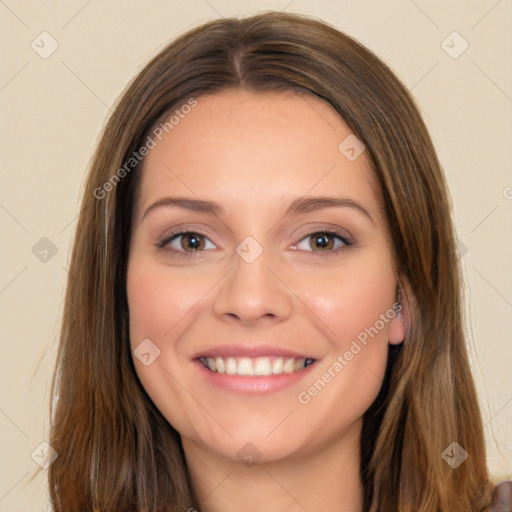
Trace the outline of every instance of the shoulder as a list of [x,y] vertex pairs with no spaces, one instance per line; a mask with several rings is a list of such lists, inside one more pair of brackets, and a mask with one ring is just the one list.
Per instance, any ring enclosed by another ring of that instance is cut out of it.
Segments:
[[488,512],[512,512],[512,480],[506,480],[498,483],[495,488],[493,494],[491,505]]

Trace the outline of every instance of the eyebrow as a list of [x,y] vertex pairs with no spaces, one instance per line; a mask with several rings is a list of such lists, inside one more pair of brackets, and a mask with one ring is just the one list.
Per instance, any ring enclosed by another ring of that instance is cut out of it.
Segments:
[[[284,216],[295,214],[306,213],[324,208],[339,207],[350,208],[364,215],[373,223],[375,222],[368,211],[361,205],[350,198],[322,196],[298,197],[288,207]],[[149,212],[160,207],[171,207],[175,206],[194,211],[215,215],[219,215],[224,213],[224,209],[218,202],[181,197],[165,197],[157,201],[148,207],[141,218],[141,222]]]

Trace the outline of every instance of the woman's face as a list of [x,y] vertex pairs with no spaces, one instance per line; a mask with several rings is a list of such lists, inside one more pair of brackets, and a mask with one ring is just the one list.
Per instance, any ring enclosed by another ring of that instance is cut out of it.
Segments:
[[144,162],[139,200],[135,208],[127,277],[131,343],[136,371],[151,400],[182,437],[185,448],[192,447],[244,462],[282,459],[322,448],[331,448],[345,438],[357,449],[363,415],[379,392],[386,365],[388,344],[402,342],[404,334],[401,317],[394,311],[396,285],[386,225],[380,210],[380,197],[363,147],[330,105],[311,95],[300,96],[290,92],[251,93],[240,89],[199,97],[196,106],[182,110],[166,130],[160,130]]

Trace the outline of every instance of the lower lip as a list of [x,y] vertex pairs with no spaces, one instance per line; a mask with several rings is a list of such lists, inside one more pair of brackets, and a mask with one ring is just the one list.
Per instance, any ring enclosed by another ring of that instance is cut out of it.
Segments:
[[294,384],[310,373],[311,368],[316,364],[316,361],[300,371],[291,373],[285,373],[276,375],[260,376],[244,376],[221,373],[207,369],[198,359],[193,361],[198,366],[201,373],[208,382],[228,391],[249,394],[269,394],[281,390]]

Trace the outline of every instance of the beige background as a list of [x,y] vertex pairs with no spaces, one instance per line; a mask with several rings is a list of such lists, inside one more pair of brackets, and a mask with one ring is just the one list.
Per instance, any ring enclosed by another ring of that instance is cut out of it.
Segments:
[[[308,14],[324,19],[366,44],[392,67],[417,98],[441,158],[451,190],[467,286],[467,300],[472,336],[470,350],[484,415],[490,467],[496,479],[512,476],[512,302],[511,241],[512,182],[510,145],[512,132],[511,0],[453,1],[416,0],[362,1],[239,1],[217,0],[162,1],[113,1],[85,0],[64,2],[0,0],[0,36],[4,50],[0,81],[0,102],[2,110],[0,217],[1,254],[0,307],[2,322],[0,420],[0,512],[46,511],[44,483],[41,477],[28,481],[38,466],[30,455],[47,436],[47,413],[50,378],[55,354],[70,248],[86,167],[101,128],[116,97],[146,61],[175,36],[204,21],[222,16],[251,14],[268,8]],[[58,251],[45,257],[36,244],[46,236]],[[59,48],[48,56],[54,38]],[[457,57],[467,41],[469,47]]]

